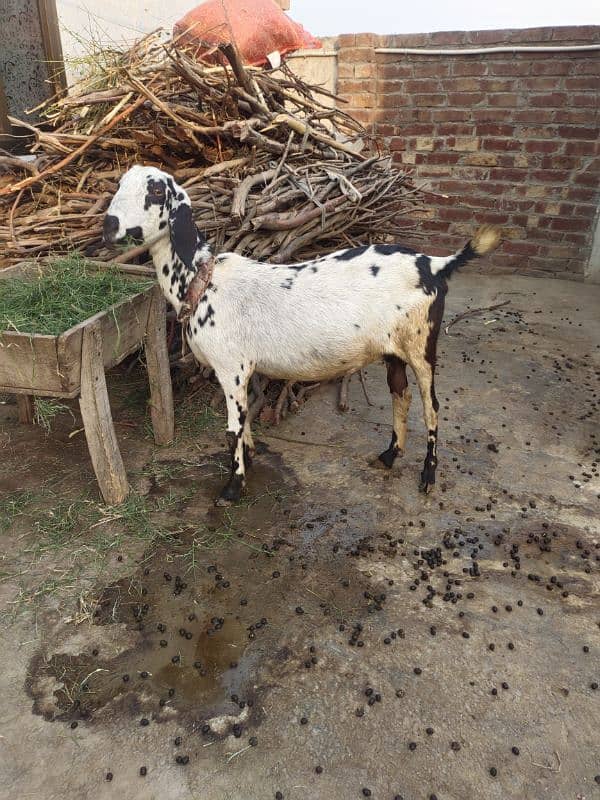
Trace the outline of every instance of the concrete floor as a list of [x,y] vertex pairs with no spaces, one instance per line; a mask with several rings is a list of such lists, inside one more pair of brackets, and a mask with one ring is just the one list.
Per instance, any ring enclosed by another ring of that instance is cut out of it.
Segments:
[[[600,797],[600,688],[600,626],[599,421],[600,288],[558,281],[466,275],[452,281],[445,320],[463,311],[509,300],[506,307],[458,322],[440,338],[440,465],[436,491],[426,498],[416,490],[426,442],[417,392],[411,410],[407,453],[391,474],[371,470],[367,461],[389,444],[391,409],[382,366],[367,369],[368,406],[357,379],[351,382],[351,411],[338,413],[333,389],[325,388],[279,427],[258,433],[269,449],[256,460],[243,505],[228,512],[209,505],[219,486],[224,438],[218,427],[171,448],[155,449],[123,411],[115,411],[126,462],[139,490],[158,498],[187,490],[160,518],[179,534],[152,545],[124,536],[100,560],[93,541],[112,521],[29,558],[35,538],[26,514],[1,536],[0,599],[5,608],[0,655],[0,797],[33,799],[256,800],[347,800],[369,796],[376,800],[589,800]],[[93,486],[83,441],[69,432],[81,426],[67,416],[63,427],[45,439],[38,429],[18,428],[14,406],[2,407],[0,442],[4,457],[0,490],[33,489],[47,479],[68,498]],[[90,567],[34,602],[30,591],[45,575],[62,574],[73,553],[89,546]],[[85,616],[91,597],[100,600],[96,617]],[[162,466],[150,480],[141,465]]]

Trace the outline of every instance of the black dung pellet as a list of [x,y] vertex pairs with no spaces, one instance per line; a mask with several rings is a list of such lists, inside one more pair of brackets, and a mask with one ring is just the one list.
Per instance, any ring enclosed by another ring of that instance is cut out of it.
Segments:
[[450,746],[453,751],[458,752],[461,748],[461,746],[459,742],[457,741],[452,741],[450,745]]
[[590,688],[593,690],[597,690],[598,688],[598,683],[594,681],[590,684]]
[[427,728],[426,729],[426,734],[430,736],[434,734],[434,729],[430,727],[429,727]]
[[111,772],[107,772],[105,777],[107,781],[112,781],[113,777],[113,773]]
[[201,732],[206,735],[206,734],[210,733],[211,729],[209,724],[204,724],[201,729]]
[[306,717],[302,717],[300,720],[300,724],[302,725],[306,725],[308,723],[308,719]]
[[71,729],[75,729],[78,727],[78,723],[77,721],[73,721],[72,723],[71,721],[70,727]]
[[595,776],[594,779],[597,784],[600,784],[600,774],[599,774]]
[[422,673],[422,669],[418,667],[415,667],[414,670],[413,669],[415,675],[421,675]]
[[275,800],[283,800],[283,796],[282,792],[278,791],[276,791],[275,794]]
[[408,747],[410,751],[412,751],[416,750],[417,747],[417,743],[413,742],[409,742]]
[[177,736],[174,740],[174,745],[177,746],[177,747],[181,745],[182,739],[180,736]]
[[514,746],[511,749],[512,753],[517,756],[520,754],[520,751],[518,747]]
[[143,766],[141,766],[139,772],[140,776],[146,776],[147,774],[147,767]]
[[585,653],[589,653],[590,647],[586,645],[585,644],[582,648],[583,652]]
[[365,788],[362,789],[362,793],[364,797],[370,797],[372,793],[371,794],[371,790],[365,787]]
[[495,767],[491,767],[489,771],[491,776],[494,777],[498,776],[497,775],[497,770]]
[[316,774],[322,774],[323,770],[323,767],[321,766],[317,766],[315,769]]
[[130,680],[130,676],[127,674],[126,674],[122,676],[123,683],[124,682],[128,682]]
[[254,747],[257,746],[258,742],[258,741],[257,737],[253,737],[250,737],[249,742],[250,746]]
[[149,725],[149,721],[147,718],[143,718],[140,720],[140,724],[141,726],[145,726]]
[[304,609],[300,606],[297,606],[295,610],[297,614],[301,615],[302,614],[304,613]]
[[140,674],[141,678],[143,679],[147,679],[149,675],[150,674],[146,671],[142,671]]

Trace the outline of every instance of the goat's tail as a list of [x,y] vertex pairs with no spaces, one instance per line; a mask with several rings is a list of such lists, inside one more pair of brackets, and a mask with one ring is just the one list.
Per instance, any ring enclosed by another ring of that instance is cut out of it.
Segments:
[[440,266],[437,270],[433,266],[432,272],[437,276],[448,278],[452,275],[454,271],[475,258],[485,255],[497,248],[501,240],[501,229],[496,226],[490,225],[483,225],[476,232],[470,241],[459,251],[453,255],[445,259],[432,259],[433,262],[437,261]]

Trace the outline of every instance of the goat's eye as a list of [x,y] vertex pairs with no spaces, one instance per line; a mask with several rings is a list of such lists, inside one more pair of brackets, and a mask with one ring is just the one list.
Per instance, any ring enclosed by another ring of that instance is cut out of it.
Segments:
[[160,184],[156,184],[152,187],[151,191],[152,195],[156,197],[160,197],[164,196],[165,191],[163,186]]

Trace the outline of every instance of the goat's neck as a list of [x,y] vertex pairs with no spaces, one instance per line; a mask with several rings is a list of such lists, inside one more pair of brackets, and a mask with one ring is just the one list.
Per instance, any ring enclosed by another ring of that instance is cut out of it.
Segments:
[[169,237],[165,236],[153,245],[149,249],[155,268],[158,280],[165,296],[178,315],[190,284],[197,272],[203,269],[213,256],[207,242],[199,241],[192,260],[191,268],[187,267],[175,254]]

